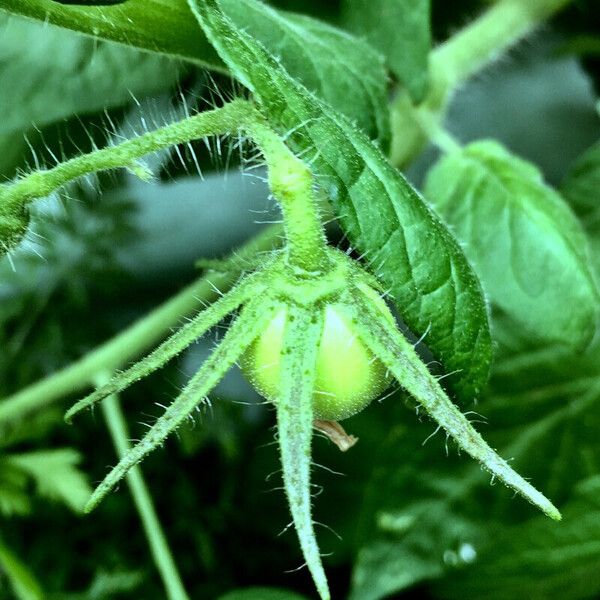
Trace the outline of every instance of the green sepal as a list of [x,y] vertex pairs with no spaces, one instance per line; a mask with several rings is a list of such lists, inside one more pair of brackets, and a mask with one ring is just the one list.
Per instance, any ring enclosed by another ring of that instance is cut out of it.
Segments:
[[164,441],[194,410],[205,398],[265,326],[275,312],[276,304],[261,298],[248,303],[230,327],[222,340],[200,369],[191,379],[180,394],[158,419],[145,435],[120,461],[109,473],[95,490],[84,509],[85,513],[93,510],[129,470]]
[[311,513],[311,487],[310,483],[311,447],[313,432],[313,411],[312,402],[316,370],[317,353],[323,325],[323,312],[321,308],[305,308],[290,302],[284,335],[281,362],[280,396],[277,402],[278,435],[283,471],[284,486],[293,520],[298,536],[303,554],[320,596],[322,600],[329,600],[330,595],[315,535]]
[[352,315],[357,327],[357,333],[389,370],[401,385],[426,411],[432,419],[446,431],[461,448],[481,463],[484,468],[536,506],[552,519],[561,520],[561,514],[550,501],[517,473],[490,447],[457,407],[448,397],[436,378],[432,375],[411,344],[394,325],[390,324],[373,306],[371,298],[365,293],[363,284],[358,284],[352,296],[354,301]]
[[259,296],[264,290],[261,276],[259,274],[248,277],[217,301],[201,311],[186,324],[143,359],[137,362],[130,368],[117,374],[109,381],[71,407],[65,415],[65,421],[70,423],[75,415],[110,395],[121,392],[132,384],[158,369],[186,348],[230,313],[251,297]]

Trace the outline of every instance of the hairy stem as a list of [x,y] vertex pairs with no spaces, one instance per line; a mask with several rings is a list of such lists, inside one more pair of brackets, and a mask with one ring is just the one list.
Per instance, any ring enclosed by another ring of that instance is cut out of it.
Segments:
[[246,244],[236,255],[236,260],[230,263],[231,270],[203,276],[172,298],[116,336],[76,362],[40,381],[29,386],[0,402],[0,425],[22,418],[32,411],[38,410],[63,397],[86,388],[92,384],[98,373],[117,370],[161,339],[186,316],[202,307],[205,303],[214,301],[219,295],[219,290],[224,291],[234,284],[243,270],[244,260],[253,258],[257,253],[269,250],[280,243],[282,229],[278,226],[272,226]]
[[207,136],[236,132],[256,114],[252,103],[242,100],[235,100],[219,108],[201,113],[139,136],[125,142],[76,157],[47,170],[38,170],[14,182],[0,186],[0,202],[4,210],[21,206],[34,199],[46,196],[67,183],[82,176],[104,170],[131,166],[135,173],[140,171],[136,164],[137,160],[148,154],[173,145],[184,143]]
[[[169,600],[190,600],[183,585],[164,533],[157,515],[148,489],[139,466],[134,466],[127,475],[127,482],[143,526],[155,564],[160,574]],[[102,404],[103,413],[119,458],[121,458],[131,450],[129,435],[119,399],[116,395],[110,395]],[[105,383],[108,378],[102,376],[101,383]]]
[[441,125],[448,102],[454,91],[467,79],[482,69],[538,26],[542,22],[568,4],[572,0],[500,0],[474,21],[431,52],[429,61],[430,73],[430,90],[421,105],[415,106],[406,92],[400,91],[390,106],[393,136],[390,160],[396,166],[405,165],[420,151],[432,132],[437,133],[433,143],[448,141],[444,136],[440,137]]
[[261,150],[269,167],[269,183],[274,196],[280,204],[283,214],[286,237],[288,244],[287,251],[290,265],[308,272],[314,272],[322,266],[326,256],[326,238],[318,210],[318,202],[313,187],[313,176],[307,165],[294,155],[281,138],[264,122],[257,120],[250,123],[245,129]]
[[430,64],[435,85],[442,85],[448,92],[483,68],[534,29],[543,21],[568,4],[571,0],[501,0],[495,4],[481,16],[432,52]]

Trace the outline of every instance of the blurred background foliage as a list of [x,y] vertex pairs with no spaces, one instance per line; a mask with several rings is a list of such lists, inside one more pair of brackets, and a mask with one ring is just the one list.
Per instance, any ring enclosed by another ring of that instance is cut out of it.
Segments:
[[[415,419],[414,410],[398,392],[345,424],[361,442],[347,454],[340,454],[324,439],[315,440],[316,483],[322,488],[315,505],[334,597],[373,600],[389,595],[400,598],[595,598],[600,592],[600,345],[594,344],[584,355],[550,347],[531,349],[517,342],[499,314],[493,324],[499,352],[489,390],[476,407],[485,437],[564,510],[564,524],[554,525],[503,488],[490,486],[488,476],[433,432],[432,423]],[[72,362],[194,279],[196,258],[222,258],[276,217],[260,172],[240,173],[234,148],[197,145],[152,158],[158,179],[148,185],[123,172],[82,181],[37,204],[27,242],[0,265],[0,396],[4,397]],[[278,586],[311,597],[312,585],[302,563],[293,531],[278,535],[290,521],[279,481],[273,414],[235,372],[213,393],[212,406],[144,462],[143,469],[190,597],[213,599],[241,587],[264,586],[244,593],[232,592],[222,600],[298,599]],[[86,518],[78,512],[90,488],[116,459],[100,414],[85,416],[73,427],[64,426],[61,413],[73,397],[0,427],[0,598],[100,599],[165,597],[126,485]],[[24,170],[106,144],[111,134],[126,136],[180,117],[185,106],[202,110],[231,85],[223,75],[208,76],[191,66],[32,22],[0,16],[0,175],[7,179]],[[587,227],[597,268],[600,245],[598,210],[600,179],[598,92],[600,88],[600,18],[594,0],[579,1],[467,84],[454,96],[447,126],[462,142],[491,136],[540,167],[548,181],[559,187]],[[134,439],[187,379],[211,347],[210,339],[199,342],[167,367],[122,394]],[[477,0],[435,1],[431,4],[433,40],[442,41],[488,4]],[[281,0],[273,4],[341,23],[341,3],[306,0]],[[409,167],[408,176],[420,187],[437,153],[429,148]]]

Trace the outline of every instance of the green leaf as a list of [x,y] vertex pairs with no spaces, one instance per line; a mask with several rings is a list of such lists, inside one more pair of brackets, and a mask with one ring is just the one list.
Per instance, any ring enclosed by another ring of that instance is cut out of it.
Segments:
[[541,519],[533,519],[522,525],[500,528],[478,549],[476,568],[463,568],[438,586],[444,598],[455,598],[459,599],[492,597],[496,600],[513,600],[527,590],[527,598],[533,600],[544,600],[550,598],[584,599],[597,597],[600,592],[600,580],[597,576],[600,559],[600,476],[596,475],[579,483],[574,491],[573,498],[563,512],[564,520],[559,526],[551,527]]
[[0,540],[0,567],[3,576],[7,578],[10,583],[14,596],[18,600],[43,600],[44,594],[41,587],[25,564]]
[[426,91],[428,80],[428,57],[431,46],[430,13],[430,0],[343,0],[343,17],[349,28],[358,35],[364,35],[368,41],[384,55],[391,71],[407,88],[415,101],[421,101]]
[[456,241],[401,174],[392,167],[378,148],[358,129],[342,115],[313,95],[287,72],[259,42],[235,26],[222,12],[216,0],[204,1],[190,0],[190,4],[204,29],[236,77],[253,92],[272,125],[282,133],[289,133],[288,140],[295,150],[306,152],[324,190],[330,198],[351,241],[370,263],[372,269],[388,288],[404,319],[412,330],[420,334],[427,332],[426,342],[451,375],[444,380],[459,395],[471,401],[487,380],[491,353],[491,345],[485,306],[478,282]]
[[0,464],[0,514],[6,517],[16,515],[24,516],[31,512],[31,502],[27,490],[28,478],[26,474],[21,470],[10,464],[4,456]]
[[8,463],[20,469],[35,480],[38,494],[52,500],[60,501],[76,512],[80,512],[91,493],[91,489],[84,474],[78,470],[76,465],[80,462],[80,454],[74,450],[67,448],[63,449],[33,451],[18,455],[12,455],[6,458]]
[[383,147],[387,145],[389,134],[389,111],[387,101],[387,77],[382,58],[370,45],[341,30],[309,17],[274,10],[263,4],[248,0],[223,0],[222,6],[225,13],[242,29],[262,43],[274,55],[278,57],[291,76],[303,83],[308,89],[328,102],[357,123],[359,127],[378,140]]
[[592,250],[591,255],[596,268],[596,272],[600,274],[600,141],[591,147],[575,162],[562,182],[560,190],[580,219],[590,238]]
[[[353,575],[353,586],[350,600],[376,600],[412,586],[420,582],[441,577],[445,573],[444,553],[455,547],[460,553],[461,547],[456,540],[471,539],[475,530],[473,523],[452,513],[443,500],[426,500],[403,506],[399,512],[382,510],[377,515],[377,531],[372,542],[360,551]],[[463,555],[472,547],[465,545],[462,549]]]
[[476,270],[492,303],[506,315],[523,338],[535,343],[555,343],[579,349],[589,343],[595,330],[598,307],[598,292],[591,272],[587,240],[578,221],[559,195],[543,181],[541,173],[535,166],[516,157],[494,141],[479,141],[443,157],[428,175],[424,192],[456,232]]
[[[310,89],[336,106],[385,147],[389,137],[389,111],[387,105],[387,77],[381,56],[368,44],[339,29],[311,18],[275,10],[265,5],[245,0],[226,0],[223,7],[239,27],[248,31],[278,56],[289,71]],[[31,16],[105,39],[118,41],[135,47],[176,56],[212,69],[223,71],[223,66],[203,37],[183,0],[130,0],[116,9],[97,7],[68,7],[42,0],[9,0],[2,8],[18,14]],[[86,58],[97,44],[89,39],[67,36],[59,30],[45,43],[46,33],[41,37],[35,25],[28,24],[31,33],[15,31],[12,37],[22,40],[25,56],[23,64],[20,60],[4,66],[13,74],[46,72],[59,55],[62,59],[56,70],[60,85],[53,79],[44,80],[46,84],[38,93],[47,100],[42,107],[59,108],[44,94],[62,92],[61,100],[102,102],[104,96],[97,86],[121,77],[123,86],[127,84],[134,94],[141,93],[140,87],[164,89],[169,81],[167,74],[177,70],[165,58],[133,52],[111,45],[101,44],[89,65],[86,77],[80,81],[84,95],[83,101],[76,89],[67,94],[62,77]],[[128,90],[117,85],[114,94],[131,100]],[[22,77],[20,87],[31,90],[30,77]],[[37,43],[30,49],[31,36],[37,36]],[[20,105],[12,101],[6,105],[14,109]],[[124,61],[119,62],[116,53],[122,53]],[[12,38],[2,43],[14,44]],[[46,44],[53,47],[35,49]],[[17,48],[14,56],[21,56]],[[37,115],[28,120],[39,120]]]
[[212,69],[224,70],[221,62],[204,36],[193,23],[185,0],[129,0],[116,7],[101,7],[67,6],[48,0],[3,0],[0,9],[16,15],[25,16],[97,37],[141,49],[184,59]]
[[[359,549],[353,572],[351,600],[377,600],[425,581],[441,577],[445,572],[444,553],[451,549],[456,549],[464,542],[473,543],[479,537],[478,524],[479,510],[472,514],[473,504],[465,501],[464,494],[469,488],[469,481],[465,479],[465,471],[469,469],[478,475],[471,484],[489,483],[489,477],[469,461],[459,460],[454,452],[450,457],[444,454],[443,435],[430,437],[433,432],[430,424],[414,422],[409,427],[398,425],[388,428],[383,438],[379,435],[379,444],[374,434],[368,439],[360,438],[369,446],[373,464],[377,464],[364,490],[357,530]],[[381,425],[391,422],[401,422],[401,413],[406,411],[405,406],[397,406],[391,414],[383,415]],[[512,495],[501,489],[494,488],[494,494]],[[455,509],[455,501],[465,508],[460,512]],[[526,505],[516,502],[522,508]]]
[[561,191],[585,225],[596,221],[600,210],[600,140],[583,153],[570,168],[561,185]]
[[58,28],[0,15],[1,34],[0,39],[0,86],[3,104],[0,135],[30,130],[32,124],[40,127],[76,114],[90,113],[131,102],[132,96],[152,94],[175,84],[182,70],[179,64],[166,58],[137,51],[110,43],[98,42],[86,37],[66,32]]
[[252,587],[241,590],[234,590],[220,597],[218,600],[304,600],[305,597],[289,591],[277,588]]

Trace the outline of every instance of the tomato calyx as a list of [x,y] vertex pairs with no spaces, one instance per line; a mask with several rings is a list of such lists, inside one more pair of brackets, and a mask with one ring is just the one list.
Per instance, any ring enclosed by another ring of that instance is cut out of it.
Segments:
[[327,257],[331,265],[330,269],[314,277],[299,277],[288,269],[283,259],[270,267],[268,277],[270,294],[278,300],[279,308],[264,330],[243,355],[241,361],[242,370],[262,396],[276,404],[279,397],[284,333],[289,320],[289,307],[296,304],[315,312],[315,319],[324,319],[316,361],[316,379],[314,384],[313,401],[314,418],[323,421],[337,421],[350,417],[363,409],[389,386],[390,380],[386,369],[363,342],[352,317],[353,292],[360,286],[370,290],[369,294],[373,307],[393,323],[394,318],[379,294],[371,285],[370,277],[344,254],[336,250],[330,250]]

